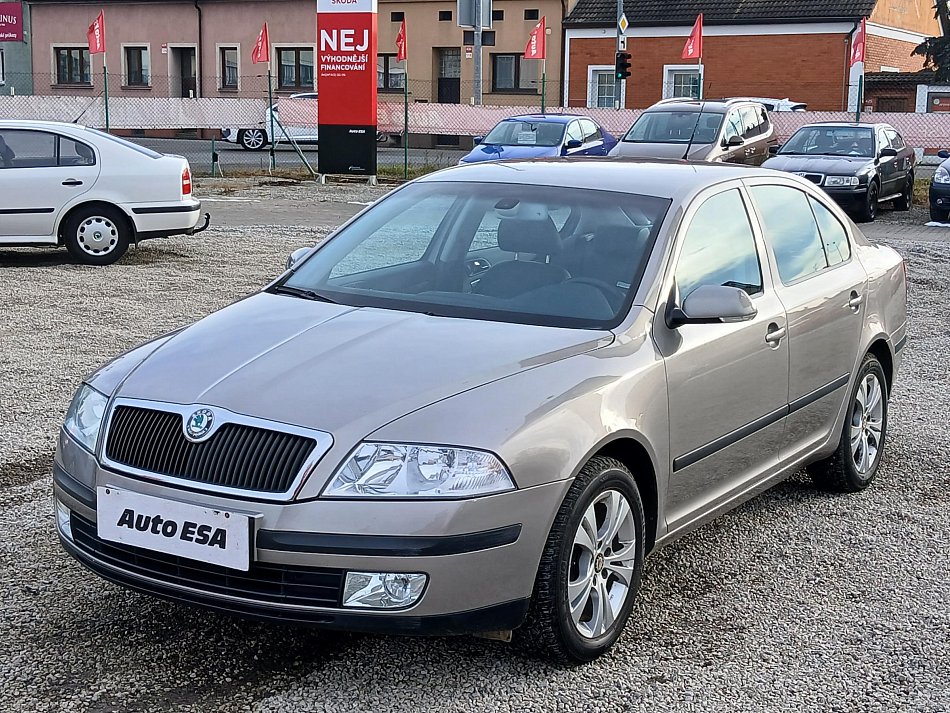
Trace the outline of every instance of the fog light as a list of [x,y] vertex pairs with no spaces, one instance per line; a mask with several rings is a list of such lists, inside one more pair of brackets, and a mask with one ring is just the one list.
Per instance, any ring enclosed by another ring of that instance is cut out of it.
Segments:
[[58,498],[55,502],[55,512],[57,525],[59,530],[67,539],[72,540],[71,523],[71,512]]
[[383,609],[403,608],[416,603],[422,595],[428,575],[420,573],[391,573],[347,572],[343,597],[343,606],[348,607]]

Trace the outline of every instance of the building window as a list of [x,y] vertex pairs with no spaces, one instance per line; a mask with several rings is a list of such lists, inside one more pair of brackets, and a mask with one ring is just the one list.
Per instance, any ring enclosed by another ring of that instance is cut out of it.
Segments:
[[391,14],[391,22],[400,22],[404,21],[405,17],[404,15],[404,11],[392,11]]
[[220,67],[221,89],[238,89],[238,77],[239,55],[237,47],[222,47],[220,50]]
[[438,12],[438,21],[445,21],[450,22],[452,19],[452,10],[446,10],[448,11],[443,10]]
[[396,62],[396,56],[391,54],[385,55],[377,55],[377,87],[379,91],[402,91],[405,86],[405,62]]
[[524,60],[522,54],[491,54],[492,76],[492,92],[512,92],[516,93],[531,92],[536,92],[538,84],[536,62],[529,60]]
[[492,9],[492,21],[504,21],[504,10],[498,10]]
[[598,71],[594,73],[594,92],[592,106],[599,108],[613,108],[615,104],[615,95],[616,85],[614,73],[609,71]]
[[126,86],[147,87],[150,83],[149,60],[149,54],[148,47],[124,47],[124,54],[126,73]]
[[312,89],[314,85],[314,53],[313,48],[279,48],[278,53],[279,74],[278,89]]
[[539,9],[524,9],[524,20],[538,21],[540,16],[539,15]]
[[90,84],[90,57],[88,48],[54,48],[56,67],[56,76],[57,84],[65,85],[70,84],[86,85]]
[[904,97],[882,97],[877,99],[876,107],[876,111],[881,112],[907,112],[911,111],[908,98]]
[[664,70],[663,98],[699,98],[700,78],[699,69],[695,65],[679,66],[665,65]]

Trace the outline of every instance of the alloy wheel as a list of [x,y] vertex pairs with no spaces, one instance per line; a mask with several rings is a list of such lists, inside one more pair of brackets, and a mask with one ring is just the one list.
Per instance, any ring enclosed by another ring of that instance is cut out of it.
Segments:
[[265,144],[264,134],[261,130],[253,129],[245,130],[242,140],[242,144],[248,149],[255,150],[259,149]]
[[569,612],[576,629],[584,638],[595,639],[603,636],[612,628],[630,593],[636,562],[636,523],[628,500],[620,491],[609,489],[598,495],[585,511],[574,535],[567,586]]
[[876,463],[882,442],[883,434],[884,402],[883,388],[876,374],[870,372],[862,380],[858,388],[852,408],[851,417],[850,441],[853,464],[858,474],[863,476],[868,474]]

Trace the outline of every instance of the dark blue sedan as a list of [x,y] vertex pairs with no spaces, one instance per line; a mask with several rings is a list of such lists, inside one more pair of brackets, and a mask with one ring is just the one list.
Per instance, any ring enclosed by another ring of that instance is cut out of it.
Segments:
[[562,156],[605,156],[618,141],[590,117],[566,114],[519,115],[502,120],[484,138],[476,137],[476,147],[460,160],[460,164],[504,159],[557,157]]

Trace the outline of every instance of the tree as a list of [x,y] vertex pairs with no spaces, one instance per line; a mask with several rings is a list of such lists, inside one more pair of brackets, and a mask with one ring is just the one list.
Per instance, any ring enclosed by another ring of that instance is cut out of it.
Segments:
[[950,10],[948,10],[948,0],[935,0],[935,16],[939,21],[941,32],[941,36],[928,38],[913,50],[913,54],[924,57],[925,66],[934,70],[936,82],[950,82],[950,31]]

